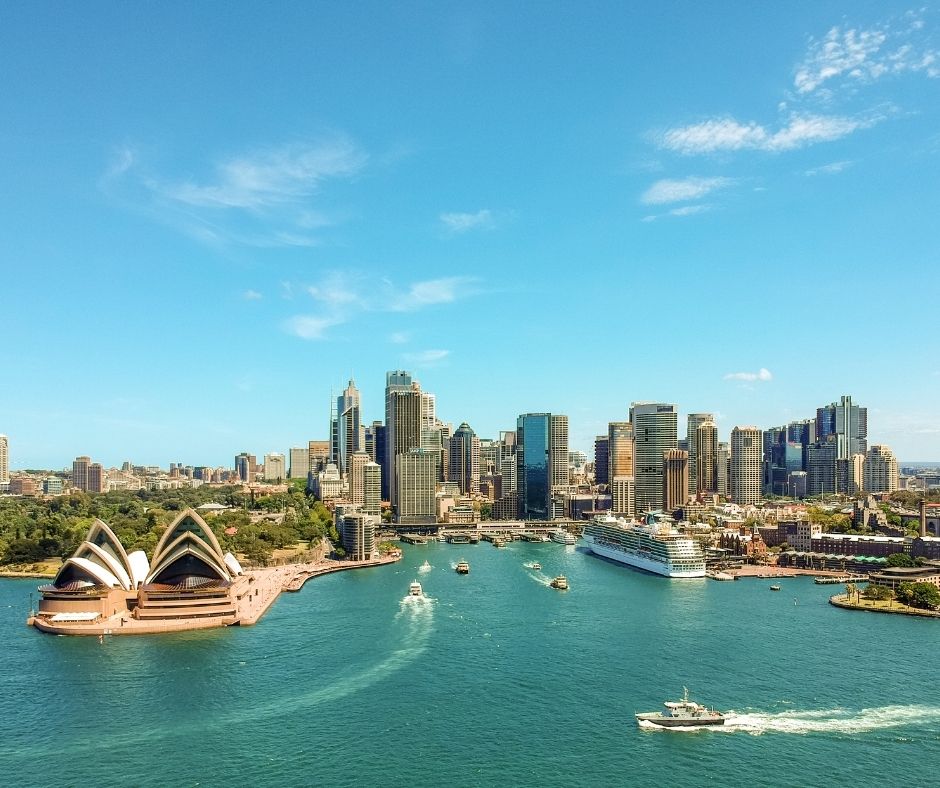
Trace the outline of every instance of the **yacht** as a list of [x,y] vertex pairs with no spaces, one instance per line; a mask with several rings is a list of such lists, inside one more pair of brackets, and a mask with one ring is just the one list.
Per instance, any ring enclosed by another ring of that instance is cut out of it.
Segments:
[[726,719],[725,715],[715,710],[709,709],[705,706],[688,699],[688,690],[684,688],[684,694],[682,700],[678,701],[665,702],[666,712],[635,713],[638,722],[648,722],[660,727],[691,727],[717,725],[723,725]]
[[551,540],[557,543],[568,545],[575,545],[577,541],[575,536],[564,529],[558,528],[551,533]]
[[456,566],[456,572],[459,574],[469,574],[470,570],[470,567],[468,562],[461,560]]
[[531,565],[531,569],[536,570],[541,570],[542,568],[541,564],[537,562],[536,562]]
[[414,596],[419,597],[423,596],[423,590],[421,584],[415,579],[410,585],[409,590],[409,596]]
[[568,590],[568,583],[566,577],[563,575],[559,575],[553,579],[550,583],[550,587],[560,590]]

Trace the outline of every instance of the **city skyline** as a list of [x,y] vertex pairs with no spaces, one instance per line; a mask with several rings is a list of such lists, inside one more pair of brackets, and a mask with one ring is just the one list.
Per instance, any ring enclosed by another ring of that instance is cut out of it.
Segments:
[[436,396],[439,419],[494,439],[526,412],[567,414],[570,448],[593,454],[594,439],[641,401],[677,403],[681,436],[689,413],[713,413],[723,443],[736,425],[775,427],[808,417],[846,392],[869,408],[870,444],[888,444],[901,462],[940,461],[936,345],[918,335],[929,306],[920,295],[940,288],[935,220],[940,169],[940,18],[935,7],[896,3],[723,8],[668,5],[639,10],[613,3],[544,9],[536,25],[525,7],[285,6],[274,20],[249,5],[224,15],[209,7],[10,7],[1,36],[5,130],[0,221],[5,360],[0,388],[0,430],[10,438],[10,469],[63,467],[84,454],[108,466],[189,461],[228,466],[238,451],[285,453],[309,439],[329,439],[327,410],[353,378],[361,395],[361,426],[383,417],[385,371],[405,368]]

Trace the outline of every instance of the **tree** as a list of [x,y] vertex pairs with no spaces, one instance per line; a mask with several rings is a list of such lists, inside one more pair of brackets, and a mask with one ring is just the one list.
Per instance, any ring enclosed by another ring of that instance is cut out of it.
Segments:
[[915,583],[902,583],[897,593],[898,600],[912,607],[931,610],[940,608],[940,589],[930,583],[919,582]]
[[894,553],[887,556],[886,567],[912,567],[915,565],[913,559],[905,553]]
[[862,593],[862,596],[869,600],[876,601],[886,601],[894,598],[894,592],[890,589],[884,586],[873,584],[869,584]]

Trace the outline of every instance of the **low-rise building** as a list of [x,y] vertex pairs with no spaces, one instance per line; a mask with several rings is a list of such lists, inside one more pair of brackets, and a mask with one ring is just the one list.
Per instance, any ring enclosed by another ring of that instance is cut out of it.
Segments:
[[940,588],[940,570],[936,567],[887,567],[875,573],[870,574],[869,579],[870,584],[885,587],[896,591],[902,583],[929,583]]

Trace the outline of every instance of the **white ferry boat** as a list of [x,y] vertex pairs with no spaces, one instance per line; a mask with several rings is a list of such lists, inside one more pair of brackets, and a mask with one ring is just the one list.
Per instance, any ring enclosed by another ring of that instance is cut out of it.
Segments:
[[706,576],[705,558],[702,549],[693,539],[682,534],[669,523],[657,522],[654,516],[648,514],[646,522],[631,522],[609,515],[595,517],[584,529],[582,537],[593,553],[627,565],[671,578],[697,578]]
[[551,532],[551,540],[557,543],[568,545],[575,545],[577,541],[576,537],[564,529],[559,528]]
[[423,590],[421,584],[416,580],[410,584],[409,592],[409,596],[416,596],[420,597],[423,596]]

